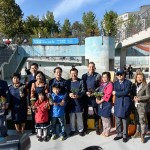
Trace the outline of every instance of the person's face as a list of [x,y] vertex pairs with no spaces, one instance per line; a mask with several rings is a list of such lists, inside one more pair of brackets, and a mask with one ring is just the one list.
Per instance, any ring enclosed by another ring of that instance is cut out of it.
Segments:
[[91,74],[95,72],[95,65],[93,64],[89,64],[88,68],[88,72]]
[[30,69],[30,71],[32,74],[36,74],[38,70],[38,67],[36,65],[32,65]]
[[39,81],[43,81],[43,77],[40,73],[36,75],[36,80]]
[[117,79],[121,81],[123,81],[125,79],[124,74],[122,74],[118,73],[117,75]]
[[55,77],[58,79],[60,79],[62,75],[62,73],[60,69],[56,69],[54,75],[55,73]]
[[39,100],[44,101],[44,95],[40,94],[39,95]]
[[72,79],[72,80],[76,80],[78,75],[77,71],[72,71],[71,70],[70,75]]
[[14,84],[18,84],[20,82],[19,78],[14,76],[12,79],[12,81]]
[[54,92],[57,96],[59,94],[60,90],[59,88],[53,88],[53,94]]
[[137,76],[136,80],[137,78],[137,83],[142,83],[143,81],[143,76],[141,75],[137,75]]
[[102,77],[102,80],[104,83],[109,81],[109,79],[107,75],[105,73]]

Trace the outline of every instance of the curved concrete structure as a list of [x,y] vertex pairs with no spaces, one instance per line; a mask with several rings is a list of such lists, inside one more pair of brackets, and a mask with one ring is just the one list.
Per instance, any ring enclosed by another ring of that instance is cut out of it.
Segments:
[[109,68],[111,61],[109,61],[114,59],[115,44],[114,39],[110,37],[105,37],[106,36],[102,37],[90,37],[85,39],[85,57],[86,61],[88,58],[89,62],[92,61],[96,64],[96,68],[101,71],[101,72],[110,70],[110,66]]

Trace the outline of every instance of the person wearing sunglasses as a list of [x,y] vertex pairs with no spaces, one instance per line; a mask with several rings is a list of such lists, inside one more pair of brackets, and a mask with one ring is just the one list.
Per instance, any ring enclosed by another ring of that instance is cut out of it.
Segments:
[[[117,136],[113,139],[116,141],[123,138],[123,142],[127,142],[128,138],[128,123],[127,121],[132,107],[132,103],[131,96],[130,97],[132,83],[129,80],[125,79],[125,73],[123,69],[119,69],[116,74],[117,78],[117,81],[114,82],[114,92],[113,90],[112,94],[115,95],[114,112],[115,117],[116,121],[116,128]],[[123,123],[123,128],[122,126]]]

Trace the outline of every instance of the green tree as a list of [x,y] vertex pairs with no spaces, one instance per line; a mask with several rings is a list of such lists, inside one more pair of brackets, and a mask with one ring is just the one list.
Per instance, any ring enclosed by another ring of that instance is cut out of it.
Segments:
[[75,37],[80,37],[81,35],[84,31],[84,29],[83,24],[82,24],[77,21],[75,21],[72,25],[71,30],[72,28],[72,36]]
[[40,21],[39,23],[39,17],[37,16],[31,15],[27,17],[24,23],[24,26],[25,34],[32,35],[36,34],[35,33],[35,30],[37,30],[37,33],[39,29],[38,29],[40,25],[39,26]]
[[22,15],[23,17],[22,11],[19,6],[15,2],[15,0],[0,0],[0,32],[1,32],[7,35],[9,38],[15,36],[17,33],[22,32],[23,32]]
[[42,19],[45,30],[46,31],[47,30],[48,35],[45,36],[49,37],[52,37],[59,33],[60,32],[59,27],[60,29],[60,26],[59,22],[56,23],[53,13],[49,11],[48,10],[45,16],[44,15]]
[[87,13],[83,13],[83,15],[82,20],[85,32],[85,35],[88,36],[92,36],[99,35],[98,20],[97,22],[96,15],[91,11]]
[[72,33],[71,27],[71,23],[70,23],[69,19],[65,19],[64,23],[62,27],[61,34],[62,37],[70,37]]
[[118,27],[117,26],[117,20],[118,16],[117,13],[116,13],[113,11],[108,11],[110,12],[106,12],[104,16],[104,19],[103,19],[101,24],[103,29],[105,30],[106,35],[112,34],[110,35],[115,36],[116,36]]

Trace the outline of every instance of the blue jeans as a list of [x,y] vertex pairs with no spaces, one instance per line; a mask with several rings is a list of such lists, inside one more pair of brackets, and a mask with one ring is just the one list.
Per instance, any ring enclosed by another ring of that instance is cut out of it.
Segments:
[[55,135],[56,135],[56,131],[57,119],[59,121],[60,125],[60,136],[65,136],[65,127],[64,118],[64,114],[63,116],[57,117],[52,117],[52,134]]

